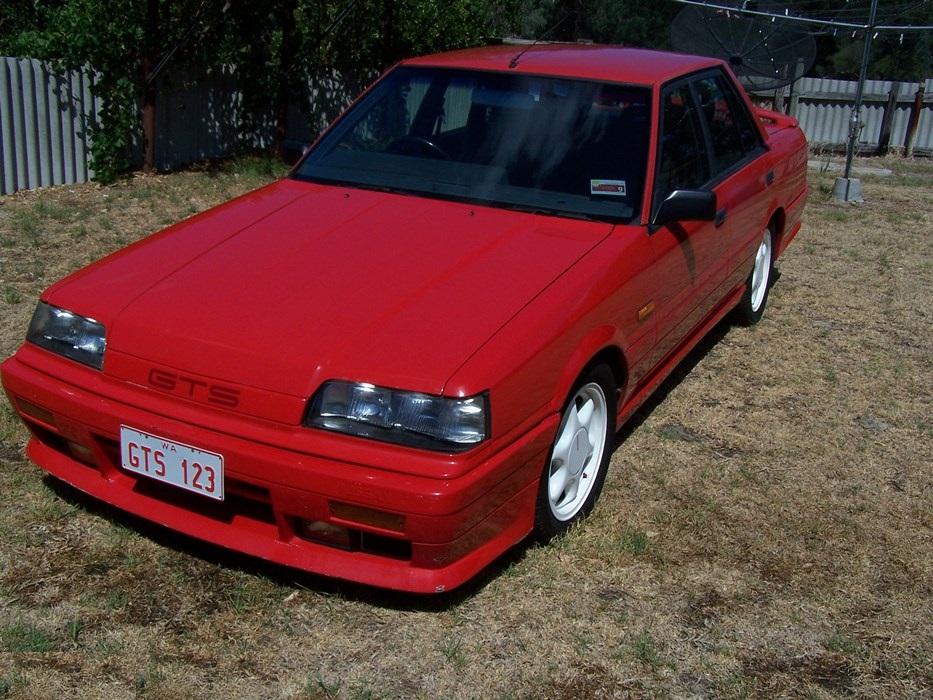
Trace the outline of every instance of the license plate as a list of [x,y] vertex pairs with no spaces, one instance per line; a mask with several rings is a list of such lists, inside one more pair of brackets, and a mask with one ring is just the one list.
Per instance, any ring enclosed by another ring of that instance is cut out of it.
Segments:
[[121,447],[121,462],[123,469],[218,500],[224,500],[224,461],[221,455],[121,425],[120,439]]

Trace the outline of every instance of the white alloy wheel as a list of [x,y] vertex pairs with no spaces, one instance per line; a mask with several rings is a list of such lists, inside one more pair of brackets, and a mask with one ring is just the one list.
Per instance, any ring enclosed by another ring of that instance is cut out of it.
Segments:
[[772,254],[772,235],[770,229],[765,229],[764,234],[756,255],[751,281],[751,294],[750,299],[752,312],[757,314],[765,299],[770,277]]
[[597,479],[597,475],[602,466],[606,442],[608,414],[607,400],[603,388],[597,382],[590,382],[580,387],[564,412],[552,454],[548,472],[547,495],[551,513],[557,521],[568,522],[581,511]]

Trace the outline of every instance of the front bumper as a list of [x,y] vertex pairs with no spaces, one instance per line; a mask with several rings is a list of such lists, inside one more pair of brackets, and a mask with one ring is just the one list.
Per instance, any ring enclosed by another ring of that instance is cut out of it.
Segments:
[[[72,486],[111,505],[190,536],[283,565],[364,584],[422,593],[442,592],[463,584],[532,530],[538,478],[557,425],[557,416],[551,416],[506,446],[453,477],[431,478],[395,467],[409,450],[386,445],[386,468],[371,466],[372,443],[361,447],[367,459],[354,461],[355,439],[346,438],[346,458],[325,457],[289,447],[282,426],[246,416],[223,415],[217,409],[196,406],[108,377],[27,345],[0,366],[3,385],[13,405],[32,433],[26,453],[37,465]],[[120,466],[119,431],[122,424],[224,455],[227,499],[218,502],[124,471]],[[357,533],[357,546],[345,551],[304,537],[303,523],[315,521],[339,525]],[[449,467],[449,456],[439,455],[439,474]],[[412,455],[423,464],[423,451]]]

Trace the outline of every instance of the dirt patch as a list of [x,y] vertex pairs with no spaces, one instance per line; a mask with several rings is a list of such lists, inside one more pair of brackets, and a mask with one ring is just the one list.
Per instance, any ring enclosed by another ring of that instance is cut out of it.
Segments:
[[824,653],[814,656],[802,655],[793,657],[772,655],[740,657],[744,674],[756,680],[762,688],[772,692],[777,692],[802,683],[814,683],[827,689],[839,692],[847,693],[852,690],[857,674],[848,660],[842,654]]

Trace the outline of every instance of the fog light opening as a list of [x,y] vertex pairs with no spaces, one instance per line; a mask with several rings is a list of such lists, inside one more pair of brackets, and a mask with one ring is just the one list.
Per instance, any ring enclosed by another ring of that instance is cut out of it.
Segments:
[[94,466],[98,466],[98,461],[93,451],[88,447],[84,445],[70,441],[67,441],[68,447],[73,457],[77,460]]
[[299,533],[303,538],[331,546],[347,550],[354,549],[359,539],[359,533],[348,528],[321,521],[300,520]]

